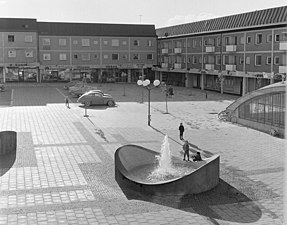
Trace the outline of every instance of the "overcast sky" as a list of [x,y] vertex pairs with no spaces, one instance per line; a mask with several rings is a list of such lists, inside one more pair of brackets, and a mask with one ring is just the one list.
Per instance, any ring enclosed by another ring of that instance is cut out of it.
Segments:
[[230,15],[264,9],[287,5],[286,0],[238,0],[236,1],[228,0],[141,0],[0,0],[0,18],[34,18],[39,21],[50,22],[76,22],[99,23],[150,24],[154,24],[157,28],[207,19]]

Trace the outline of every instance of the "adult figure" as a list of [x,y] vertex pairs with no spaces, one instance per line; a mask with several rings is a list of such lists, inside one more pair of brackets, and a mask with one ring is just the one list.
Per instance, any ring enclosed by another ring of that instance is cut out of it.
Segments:
[[183,140],[184,127],[182,123],[181,122],[179,128],[179,132],[180,134],[179,133],[180,140]]
[[187,140],[186,140],[183,145],[184,155],[184,159],[182,160],[186,160],[186,156],[187,158],[187,160],[190,161],[189,158],[189,144]]

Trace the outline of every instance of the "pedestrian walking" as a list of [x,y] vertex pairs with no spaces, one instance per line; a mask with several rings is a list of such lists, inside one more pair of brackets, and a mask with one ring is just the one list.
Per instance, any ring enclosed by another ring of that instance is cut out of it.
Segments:
[[186,160],[186,156],[188,161],[190,161],[189,158],[189,144],[187,140],[186,140],[183,145],[184,156],[183,160]]
[[71,108],[69,106],[69,100],[68,96],[65,96],[65,103],[67,108]]
[[179,137],[180,135],[180,140],[183,140],[184,127],[182,123],[180,123],[179,130],[180,134]]

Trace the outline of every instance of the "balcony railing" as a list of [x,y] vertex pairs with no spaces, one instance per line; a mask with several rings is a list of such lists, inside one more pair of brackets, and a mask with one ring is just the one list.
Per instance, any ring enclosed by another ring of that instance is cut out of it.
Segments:
[[162,49],[161,53],[162,51],[162,54],[167,54],[168,53],[168,49]]
[[284,42],[280,42],[279,46],[279,50],[287,50],[287,41],[282,41]]
[[206,52],[215,52],[215,46],[206,46]]
[[236,51],[236,45],[226,45],[226,52],[232,52]]
[[180,63],[175,63],[174,65],[174,69],[181,69],[181,65],[183,64]]
[[279,66],[279,73],[287,73],[287,66]]
[[161,67],[163,68],[167,68],[168,67],[168,63],[161,63]]
[[214,64],[206,64],[205,67],[206,70],[214,70]]
[[226,65],[226,71],[236,71],[236,65]]
[[180,48],[174,48],[174,53],[182,53],[182,49]]

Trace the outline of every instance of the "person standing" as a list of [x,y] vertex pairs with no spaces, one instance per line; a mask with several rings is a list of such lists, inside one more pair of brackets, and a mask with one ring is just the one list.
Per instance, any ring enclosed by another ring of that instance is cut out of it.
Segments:
[[180,135],[180,140],[183,140],[184,127],[182,123],[180,123],[179,130],[180,134],[179,137]]
[[71,108],[69,106],[69,100],[68,96],[65,96],[65,103],[67,108]]
[[187,158],[187,160],[190,161],[189,158],[189,144],[187,140],[186,140],[183,145],[184,155],[184,159],[182,160],[186,160],[186,156]]

